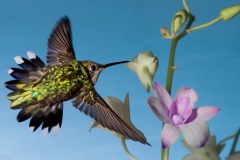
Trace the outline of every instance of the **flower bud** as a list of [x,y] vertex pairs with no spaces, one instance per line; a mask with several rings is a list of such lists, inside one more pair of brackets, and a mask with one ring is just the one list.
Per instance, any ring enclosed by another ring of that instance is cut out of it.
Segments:
[[131,70],[135,72],[138,76],[141,82],[145,88],[147,93],[148,91],[149,93],[150,88],[152,84],[152,81],[157,70],[158,66],[158,58],[154,56],[152,52],[150,51],[145,51],[147,52],[142,52],[131,60],[131,61],[127,63],[127,67]]
[[181,10],[179,11],[175,14],[173,19],[172,22],[172,31],[173,33],[177,33],[179,30],[183,25],[186,21],[188,17],[188,12],[185,10]]
[[165,38],[172,38],[168,31],[165,27],[161,27],[160,30],[161,35]]
[[235,16],[239,13],[240,13],[240,5],[237,5],[223,9],[220,13],[221,16],[224,21],[225,21],[229,20]]

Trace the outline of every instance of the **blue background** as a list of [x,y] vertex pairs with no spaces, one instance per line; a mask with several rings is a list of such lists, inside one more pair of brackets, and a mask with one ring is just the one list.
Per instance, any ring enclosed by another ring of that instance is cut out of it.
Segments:
[[[78,60],[92,60],[103,64],[123,60],[130,60],[140,52],[151,50],[159,59],[159,67],[154,80],[165,85],[169,53],[171,41],[167,39],[162,38],[159,32],[159,28],[164,26],[170,29],[171,20],[175,12],[183,8],[182,2],[178,0],[150,0],[103,0],[99,1],[87,0],[58,1],[52,0],[37,2],[26,0],[22,1],[12,0],[0,0],[0,52],[1,58],[0,69],[0,91],[1,100],[0,107],[0,153],[14,160],[38,160],[47,159],[69,160],[73,159],[108,160],[121,160],[128,159],[122,147],[119,139],[104,131],[95,128],[89,134],[90,118],[81,113],[73,107],[70,102],[65,102],[62,128],[56,137],[51,133],[46,137],[42,137],[40,128],[33,134],[28,129],[29,121],[19,123],[15,120],[19,110],[11,110],[6,95],[11,91],[4,87],[3,82],[13,79],[7,72],[10,67],[18,67],[13,58],[18,55],[27,58],[26,51],[33,51],[46,62],[47,42],[48,37],[56,23],[62,16],[66,15],[71,19],[74,49]],[[209,27],[193,32],[181,40],[178,44],[175,59],[175,65],[181,67],[174,74],[172,93],[173,99],[178,88],[182,86],[194,87],[199,97],[195,107],[211,105],[221,108],[219,114],[208,122],[212,135],[216,135],[218,141],[235,133],[239,127],[240,119],[240,88],[239,84],[240,54],[240,32],[239,28],[240,22],[240,15],[227,22],[222,21]],[[142,160],[153,160],[160,159],[160,136],[162,124],[152,113],[146,103],[146,99],[154,94],[147,93],[135,73],[131,71],[124,65],[119,65],[102,71],[95,88],[102,97],[111,96],[117,97],[123,101],[126,94],[130,93],[131,118],[134,125],[144,133],[152,147],[131,141],[127,141],[128,148],[133,155]],[[196,26],[207,22],[217,17],[223,8],[239,3],[239,0],[206,0],[192,1],[188,0],[188,4],[192,13],[196,16],[196,20],[192,26]],[[182,137],[170,148],[170,160],[182,159],[189,151],[183,147],[180,141]],[[229,142],[220,156],[224,158],[229,154],[232,141]]]

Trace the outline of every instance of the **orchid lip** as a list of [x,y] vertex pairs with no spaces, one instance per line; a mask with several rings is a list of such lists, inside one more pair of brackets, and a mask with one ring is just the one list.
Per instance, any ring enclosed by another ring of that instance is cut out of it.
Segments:
[[109,63],[102,66],[104,67],[105,68],[115,65],[124,63],[128,63],[130,61],[121,61],[117,62]]

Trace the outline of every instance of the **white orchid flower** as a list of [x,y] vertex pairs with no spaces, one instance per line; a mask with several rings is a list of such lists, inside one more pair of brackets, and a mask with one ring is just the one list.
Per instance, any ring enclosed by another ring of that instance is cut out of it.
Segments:
[[158,58],[154,56],[152,52],[148,51],[144,52],[142,52],[138,55],[131,60],[133,61],[128,62],[127,65],[129,69],[135,72],[138,76],[141,82],[145,88],[148,93],[150,89],[150,87],[153,89],[152,81],[157,70],[158,66]]
[[204,147],[200,148],[195,148],[190,146],[186,141],[187,140],[182,140],[182,143],[186,149],[187,148],[189,151],[193,152],[192,153],[184,157],[183,160],[220,160],[220,159],[219,155],[223,148],[224,148],[225,144],[222,144],[216,145],[216,137],[214,136],[210,136]]
[[[134,126],[131,121],[130,116],[129,98],[129,97],[128,93],[125,98],[124,102],[123,102],[117,98],[108,96],[105,99],[106,102],[117,115],[130,127],[139,135],[145,139],[146,139],[143,133]],[[112,131],[104,127],[100,124],[95,121],[90,121],[90,122],[92,125],[90,129],[90,132],[92,128],[97,128],[108,131],[114,135],[115,136],[121,139],[122,144],[124,149],[127,154],[131,159],[135,160],[137,159],[133,156],[131,154],[128,150],[125,143],[125,139],[129,139],[129,138],[118,133],[114,131]]]

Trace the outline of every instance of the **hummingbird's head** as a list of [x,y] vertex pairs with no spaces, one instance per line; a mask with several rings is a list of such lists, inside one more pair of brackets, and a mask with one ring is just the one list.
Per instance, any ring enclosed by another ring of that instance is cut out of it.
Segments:
[[93,84],[96,84],[98,77],[103,70],[108,67],[115,65],[130,62],[128,61],[123,61],[111,63],[105,64],[99,64],[95,62],[87,60],[85,61],[81,61],[81,63],[87,70]]

